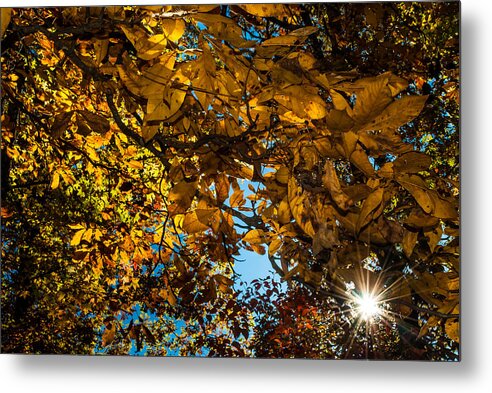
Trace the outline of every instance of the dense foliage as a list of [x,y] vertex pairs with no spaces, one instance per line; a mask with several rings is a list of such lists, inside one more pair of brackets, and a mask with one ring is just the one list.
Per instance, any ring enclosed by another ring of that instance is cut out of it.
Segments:
[[[232,5],[40,8],[2,9],[2,351],[18,353],[80,353],[331,358],[458,359],[459,338],[459,3],[409,3],[329,4],[299,5]],[[244,289],[234,269],[243,248],[266,256],[276,274],[275,280],[257,280]],[[361,304],[371,293],[377,302],[376,310],[367,315]]]

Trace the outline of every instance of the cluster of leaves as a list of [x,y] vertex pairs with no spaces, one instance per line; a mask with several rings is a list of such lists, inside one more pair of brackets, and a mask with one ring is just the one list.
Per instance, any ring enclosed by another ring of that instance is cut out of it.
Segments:
[[[7,352],[137,353],[224,356],[307,357],[321,358],[368,357],[366,340],[354,335],[343,297],[348,284],[359,285],[357,275],[361,268],[377,277],[391,313],[414,333],[404,349],[396,322],[373,341],[371,354],[395,353],[405,357],[453,358],[459,341],[458,182],[457,161],[457,73],[433,75],[424,72],[425,59],[411,57],[408,52],[437,53],[440,61],[457,62],[457,52],[438,40],[453,33],[454,8],[413,5],[363,6],[363,14],[347,5],[228,5],[2,9],[2,139],[2,349]],[[234,264],[242,248],[267,255],[275,272],[290,285],[286,294],[269,282],[242,295],[235,287]],[[392,66],[382,56],[380,42],[395,51]],[[420,12],[437,26],[415,27]],[[436,340],[443,351],[420,350]],[[423,28],[434,30],[405,35]]]

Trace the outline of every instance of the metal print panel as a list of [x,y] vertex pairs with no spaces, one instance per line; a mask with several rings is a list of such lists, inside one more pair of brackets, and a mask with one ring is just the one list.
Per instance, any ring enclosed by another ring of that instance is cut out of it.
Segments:
[[2,139],[1,151],[2,309],[1,351],[5,353],[334,359],[459,361],[459,98],[459,2],[368,3],[172,5],[1,9]]

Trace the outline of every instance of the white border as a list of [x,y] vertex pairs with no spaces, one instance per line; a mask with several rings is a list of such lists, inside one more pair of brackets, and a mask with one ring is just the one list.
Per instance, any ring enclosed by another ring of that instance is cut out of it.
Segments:
[[[462,122],[461,126],[462,144],[462,241],[463,337],[462,362],[458,364],[413,362],[318,361],[286,360],[282,361],[231,359],[140,358],[0,355],[0,386],[3,391],[24,392],[76,392],[109,391],[114,392],[195,391],[200,393],[229,391],[236,392],[365,392],[391,393],[442,392],[490,392],[492,388],[492,344],[491,330],[492,266],[490,228],[492,221],[492,181],[490,161],[492,157],[491,100],[491,49],[489,33],[491,2],[475,0],[462,0]],[[3,0],[1,6],[98,5],[131,4],[160,4],[156,0],[110,1],[19,1]],[[180,4],[212,3],[212,1],[184,1]]]

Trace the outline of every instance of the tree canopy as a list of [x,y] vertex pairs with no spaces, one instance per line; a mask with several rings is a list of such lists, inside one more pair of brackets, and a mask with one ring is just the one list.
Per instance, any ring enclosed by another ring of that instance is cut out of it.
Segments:
[[[2,351],[16,353],[87,353],[163,355],[457,360],[459,356],[459,3],[397,3],[343,4],[297,4],[27,8],[1,9],[2,63]],[[244,249],[266,256],[275,274],[275,280],[256,280],[244,288],[234,266]]]

